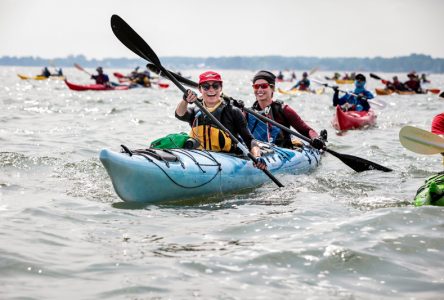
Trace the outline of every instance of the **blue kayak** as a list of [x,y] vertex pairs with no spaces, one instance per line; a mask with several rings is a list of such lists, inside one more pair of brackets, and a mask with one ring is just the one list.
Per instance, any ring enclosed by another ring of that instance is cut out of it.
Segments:
[[[100,153],[100,159],[111,179],[116,192],[121,199],[128,202],[147,203],[154,203],[175,200],[184,200],[234,192],[256,187],[262,184],[272,182],[262,171],[254,167],[251,160],[243,156],[227,153],[213,152],[191,149],[171,149],[165,150],[153,149],[127,150],[121,153],[103,149]],[[282,148],[267,144],[262,144],[262,155],[267,162],[268,169],[275,175],[280,174],[300,174],[310,172],[320,164],[320,152],[309,146],[304,146],[295,150]]]

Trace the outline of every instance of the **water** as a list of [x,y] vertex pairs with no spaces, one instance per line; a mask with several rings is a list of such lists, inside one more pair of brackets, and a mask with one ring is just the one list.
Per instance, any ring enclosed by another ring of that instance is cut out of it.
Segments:
[[[398,142],[398,131],[405,125],[413,125],[429,130],[432,117],[443,110],[444,99],[429,95],[379,97],[388,103],[388,108],[379,111],[376,128],[336,135],[330,124],[332,114],[330,90],[323,96],[307,95],[292,98],[278,97],[292,105],[311,126],[318,130],[325,128],[329,131],[329,147],[336,151],[361,157],[395,169],[391,174],[375,171],[355,173],[332,155],[325,155],[320,168],[310,175],[279,177],[286,187],[278,191],[272,183],[245,193],[183,205],[154,205],[143,207],[125,204],[118,198],[97,155],[101,148],[119,149],[120,143],[134,149],[146,146],[153,140],[171,132],[188,131],[188,124],[175,120],[173,111],[182,94],[176,88],[101,92],[72,92],[60,81],[20,81],[14,73],[36,74],[40,69],[0,67],[0,239],[0,299],[322,299],[439,299],[444,291],[444,262],[443,207],[413,207],[410,202],[425,178],[443,169],[439,156],[423,156],[405,150]],[[251,103],[253,98],[249,80],[254,73],[245,71],[224,71],[225,92]],[[74,69],[65,69],[70,80],[79,83],[90,82],[86,75]],[[444,87],[444,75],[432,75],[433,87]],[[369,78],[369,87],[373,88],[381,84]],[[183,71],[195,79],[199,71]],[[378,74],[387,78],[392,74]]]

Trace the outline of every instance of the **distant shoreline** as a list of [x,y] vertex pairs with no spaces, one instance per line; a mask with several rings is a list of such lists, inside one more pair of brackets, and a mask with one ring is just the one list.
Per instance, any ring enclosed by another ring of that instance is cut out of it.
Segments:
[[[326,71],[348,71],[352,70],[366,72],[409,72],[413,70],[418,72],[435,73],[444,73],[444,58],[433,58],[429,55],[417,54],[410,54],[412,55],[389,58],[376,57],[372,58],[364,58],[342,57],[335,58],[307,57],[265,56],[194,57],[161,57],[162,63],[166,66],[175,70],[188,69],[229,69],[252,70],[264,69],[275,70],[307,70],[317,67],[321,70]],[[5,66],[25,66],[72,67],[75,62],[85,67],[93,67],[102,66],[108,68],[134,68],[138,66],[143,67],[147,64],[144,60],[137,58],[132,59],[128,58],[118,58],[88,59],[83,55],[72,56],[51,59],[27,56],[26,57],[4,56],[0,57],[0,65]]]

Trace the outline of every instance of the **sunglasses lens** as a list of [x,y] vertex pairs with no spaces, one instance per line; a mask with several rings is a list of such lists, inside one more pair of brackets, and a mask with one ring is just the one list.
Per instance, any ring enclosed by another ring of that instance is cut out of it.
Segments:
[[208,91],[212,86],[214,90],[220,89],[219,88],[221,87],[220,83],[213,83],[212,85],[207,83],[205,83],[200,86],[204,89],[202,90]]
[[253,84],[253,88],[257,90],[257,89],[261,88],[263,89],[267,89],[270,85],[267,83],[264,83],[260,84]]

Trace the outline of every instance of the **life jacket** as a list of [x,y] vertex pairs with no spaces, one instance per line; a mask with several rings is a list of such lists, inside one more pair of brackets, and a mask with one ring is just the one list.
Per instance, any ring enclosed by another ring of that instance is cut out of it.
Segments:
[[[233,144],[231,139],[228,134],[223,131],[207,116],[199,110],[196,114],[189,136],[198,140],[200,144],[198,149],[202,149],[219,152],[230,152]],[[221,121],[224,111],[227,105],[225,102],[222,102],[217,109],[211,113],[217,120]]]
[[308,90],[310,85],[310,81],[307,79],[302,79],[299,83],[298,89],[301,90]]
[[[273,143],[278,146],[290,148],[291,146],[291,142],[290,135],[279,128],[274,126],[270,123],[261,121],[252,114],[247,114],[247,120],[249,129],[252,134],[256,140]],[[274,100],[263,112],[261,109],[257,101],[253,104],[252,108],[260,114],[265,116],[273,120],[280,119],[284,121],[284,126],[291,127],[285,116],[283,110],[284,103],[279,100]]]

